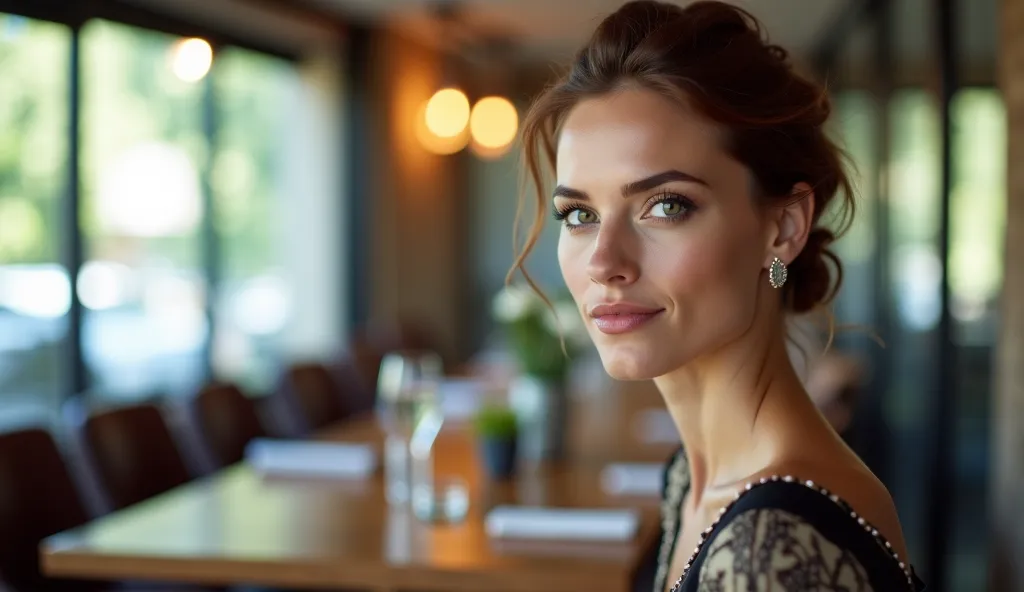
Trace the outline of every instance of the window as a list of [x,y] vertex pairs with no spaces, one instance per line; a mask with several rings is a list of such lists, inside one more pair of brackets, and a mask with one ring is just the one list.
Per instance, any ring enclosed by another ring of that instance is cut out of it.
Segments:
[[124,398],[191,392],[205,376],[204,353],[209,333],[205,311],[206,287],[201,261],[200,228],[204,212],[201,173],[207,146],[201,123],[203,82],[188,82],[171,71],[170,57],[178,38],[93,19],[82,30],[83,65],[82,150],[82,226],[86,258],[77,283],[83,307],[83,354],[94,391],[101,396]]
[[951,313],[957,322],[958,340],[961,344],[990,345],[995,341],[997,300],[1002,287],[1004,258],[1003,251],[1005,227],[1006,171],[1006,118],[1001,96],[995,88],[972,88],[957,92],[951,105],[952,129],[952,180],[950,234],[950,269]]
[[0,405],[6,410],[27,407],[55,411],[66,388],[63,356],[70,299],[69,273],[61,264],[63,209],[66,197],[68,141],[68,80],[71,31],[63,26],[0,13],[0,142]]
[[216,301],[213,358],[214,371],[220,377],[235,381],[251,392],[264,392],[272,387],[277,375],[281,333],[291,316],[292,300],[285,271],[285,246],[298,240],[296,235],[288,236],[282,220],[285,205],[281,166],[284,160],[283,145],[290,119],[285,94],[293,85],[294,69],[287,63],[255,53],[237,49],[229,49],[218,55],[214,71],[217,106],[217,133],[212,175],[212,189],[220,250],[220,288]]
[[[346,333],[344,281],[347,244],[338,229],[348,211],[340,195],[346,168],[338,136],[344,129],[340,108],[344,95],[334,49],[301,64],[234,47],[221,48],[216,57],[208,43],[92,17],[76,35],[80,49],[77,164],[69,161],[73,29],[67,25],[0,13],[0,210],[0,411],[6,424],[11,409],[31,407],[52,415],[78,385],[77,367],[84,367],[90,395],[114,404],[159,396],[191,395],[209,376],[235,381],[255,395],[271,391],[283,361],[330,358],[343,348]],[[82,311],[80,333],[69,330],[73,280]],[[82,242],[82,267],[69,270],[71,247]],[[68,183],[77,175],[78,192]]]
[[836,242],[835,249],[843,264],[843,284],[836,303],[836,313],[841,324],[871,326],[877,304],[873,263],[877,248],[876,223],[877,194],[877,157],[876,146],[879,110],[876,99],[868,92],[859,90],[846,90],[836,97],[835,133],[849,160],[847,169],[855,192],[855,215],[847,232]]
[[889,106],[891,126],[891,157],[889,172],[889,182],[892,286],[895,292],[897,318],[903,327],[914,332],[924,332],[935,328],[941,315],[941,285],[942,263],[938,245],[939,225],[941,210],[941,138],[939,114],[934,97],[924,89],[906,89],[895,93]]

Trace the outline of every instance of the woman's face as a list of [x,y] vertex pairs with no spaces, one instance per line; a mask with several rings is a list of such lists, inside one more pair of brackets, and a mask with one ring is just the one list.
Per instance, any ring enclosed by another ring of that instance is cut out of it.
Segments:
[[759,298],[768,298],[767,280],[761,275],[771,258],[768,247],[774,239],[752,193],[753,185],[748,169],[723,150],[724,137],[716,126],[693,111],[650,91],[632,88],[579,103],[566,119],[559,140],[557,154],[557,185],[553,200],[558,217],[563,220],[557,255],[565,281],[579,307],[608,373],[619,380],[636,380],[660,377],[737,340],[752,327]]

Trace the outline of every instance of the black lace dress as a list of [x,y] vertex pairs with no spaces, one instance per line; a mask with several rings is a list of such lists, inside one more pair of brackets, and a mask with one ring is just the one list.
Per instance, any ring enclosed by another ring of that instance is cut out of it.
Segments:
[[773,591],[796,592],[923,592],[924,585],[878,532],[842,500],[816,484],[789,476],[773,476],[747,485],[704,533],[700,545],[692,551],[682,574],[669,574],[668,569],[681,526],[681,505],[691,482],[685,455],[679,449],[666,468],[662,507],[662,537],[653,592],[663,592],[670,577],[679,592]]

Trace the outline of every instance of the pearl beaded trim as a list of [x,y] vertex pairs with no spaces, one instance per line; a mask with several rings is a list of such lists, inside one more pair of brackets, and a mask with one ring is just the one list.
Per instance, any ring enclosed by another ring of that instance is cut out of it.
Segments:
[[683,496],[690,486],[690,476],[688,462],[685,454],[681,448],[670,464],[667,475],[667,485],[661,510],[663,519],[662,524],[663,536],[659,551],[658,566],[655,578],[657,590],[664,590],[665,584],[669,575],[668,571],[671,561],[671,555],[679,521]]
[[789,483],[799,482],[808,488],[818,492],[836,504],[845,511],[890,554],[906,577],[910,588],[914,589],[914,581],[910,566],[902,560],[889,542],[870,524],[839,497],[809,480],[802,482],[790,475],[783,476],[773,475],[754,482],[748,482],[741,490],[737,491],[732,501],[720,510],[718,515],[711,525],[701,532],[699,542],[684,566],[682,573],[672,588],[672,592],[678,592],[690,569],[711,534],[724,516],[744,495],[757,487],[768,483],[781,481]]

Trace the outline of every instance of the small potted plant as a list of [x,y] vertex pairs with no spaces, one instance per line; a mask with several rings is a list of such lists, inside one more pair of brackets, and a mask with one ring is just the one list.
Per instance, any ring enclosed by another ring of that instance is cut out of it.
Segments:
[[587,347],[590,342],[579,308],[567,294],[556,295],[549,303],[529,286],[507,285],[495,295],[492,305],[492,315],[502,330],[509,348],[517,364],[517,375],[509,385],[509,402],[519,419],[519,429],[522,436],[519,453],[523,459],[533,461],[555,461],[563,457],[566,449],[565,439],[568,410],[568,376],[573,358]]
[[511,477],[515,472],[517,452],[518,427],[516,414],[511,409],[489,406],[481,409],[475,417],[475,424],[477,432],[480,452],[486,470],[489,476],[494,479],[503,479]]

